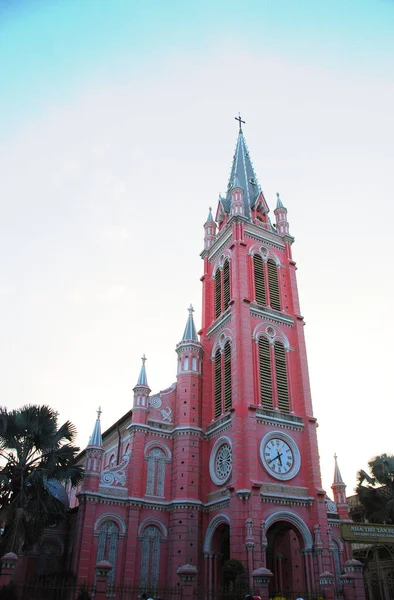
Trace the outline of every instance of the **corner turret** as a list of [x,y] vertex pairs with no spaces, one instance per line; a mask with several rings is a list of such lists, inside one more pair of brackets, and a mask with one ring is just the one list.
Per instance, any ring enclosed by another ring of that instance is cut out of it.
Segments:
[[145,364],[146,360],[145,353],[142,357],[142,364],[139,376],[136,385],[133,389],[134,394],[134,398],[132,420],[134,422],[141,422],[145,423],[147,419],[148,407],[148,398],[151,390],[150,389],[147,380],[147,376]]
[[97,418],[86,451],[85,473],[82,485],[82,490],[89,491],[98,491],[101,474],[101,469],[104,452],[101,431],[101,426],[100,417],[102,412],[100,406],[97,412]]
[[[188,309],[189,313],[182,340],[177,344],[176,349],[178,356],[177,378],[178,382],[177,389],[178,396],[177,407],[179,423],[184,424],[191,422],[197,424],[199,419],[197,411],[199,404],[198,399],[200,392],[201,366],[202,356],[203,350],[198,338],[194,322],[193,315],[194,310],[191,304]],[[192,397],[192,402],[189,401]]]
[[204,249],[209,249],[213,244],[216,238],[216,224],[214,220],[212,214],[212,210],[210,206],[208,215],[207,220],[204,225],[205,232],[204,241]]
[[349,515],[348,504],[346,496],[346,486],[342,478],[338,464],[336,453],[334,456],[335,463],[334,474],[334,478],[333,483],[331,487],[333,491],[334,500],[337,506],[338,514],[341,520],[349,520]]
[[277,203],[274,212],[276,219],[276,230],[278,234],[283,236],[285,235],[289,235],[289,224],[287,220],[287,210],[284,206],[281,200],[279,193],[277,193]]

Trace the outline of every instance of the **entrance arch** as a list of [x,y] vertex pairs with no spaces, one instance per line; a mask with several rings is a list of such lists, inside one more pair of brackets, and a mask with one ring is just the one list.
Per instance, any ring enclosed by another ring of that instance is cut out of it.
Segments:
[[223,586],[222,571],[223,563],[230,558],[230,518],[225,514],[221,514],[214,517],[208,526],[205,536],[203,548],[204,552],[204,561],[205,573],[204,577],[206,589],[211,592]]
[[312,535],[304,521],[297,515],[288,511],[280,511],[269,516],[266,521],[266,531],[268,545],[266,553],[267,567],[274,575],[270,584],[270,595],[275,594],[285,596],[290,593],[297,593],[301,594],[310,588],[308,556],[312,552],[313,542]]

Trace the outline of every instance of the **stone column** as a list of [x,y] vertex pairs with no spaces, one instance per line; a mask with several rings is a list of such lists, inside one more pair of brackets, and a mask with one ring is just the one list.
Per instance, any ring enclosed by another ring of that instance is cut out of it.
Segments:
[[14,579],[15,570],[18,560],[18,556],[11,552],[4,554],[1,560],[1,565],[0,586],[8,585],[7,584]]
[[340,576],[343,586],[344,600],[365,600],[365,590],[362,569],[362,563],[354,559],[346,561],[344,568],[344,574]]
[[98,562],[95,566],[96,575],[95,596],[95,600],[105,600],[107,591],[107,584],[108,572],[112,569],[112,565],[108,560],[103,560]]
[[177,573],[180,579],[181,584],[182,588],[182,598],[187,600],[188,599],[192,600],[194,595],[195,585],[195,580],[198,573],[197,566],[186,564],[181,566],[177,569]]
[[333,574],[327,571],[325,571],[319,575],[319,579],[320,591],[323,595],[326,600],[335,600],[336,596],[335,591],[335,579]]
[[262,600],[269,600],[269,587],[270,581],[273,577],[273,573],[268,569],[261,567],[262,568],[255,569],[252,573],[253,587],[254,591],[258,593]]

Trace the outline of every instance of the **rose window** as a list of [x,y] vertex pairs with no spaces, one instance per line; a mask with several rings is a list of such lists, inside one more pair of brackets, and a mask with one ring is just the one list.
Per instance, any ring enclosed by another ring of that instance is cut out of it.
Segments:
[[218,450],[216,454],[215,461],[215,472],[218,479],[222,481],[226,481],[231,472],[232,466],[232,451],[230,446],[225,442]]

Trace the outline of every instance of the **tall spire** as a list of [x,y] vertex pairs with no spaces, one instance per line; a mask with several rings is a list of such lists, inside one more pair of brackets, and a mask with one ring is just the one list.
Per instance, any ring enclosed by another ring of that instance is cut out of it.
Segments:
[[334,474],[333,486],[339,484],[344,485],[344,484],[340,471],[338,464],[337,457],[336,453],[334,456],[335,463]]
[[189,313],[187,322],[182,339],[182,342],[188,341],[192,341],[199,342],[194,322],[193,315],[194,310],[192,305],[190,304],[188,311]]
[[251,213],[250,208],[254,206],[259,194],[260,190],[243,133],[241,123],[246,123],[239,117],[234,117],[239,123],[239,132],[229,180],[227,188],[227,193],[226,197],[223,201],[223,207],[225,212],[229,213],[231,209],[231,190],[236,186],[240,188],[244,191],[244,204],[245,208],[244,213],[247,218],[251,218]]
[[102,447],[103,443],[102,444],[101,426],[100,417],[102,412],[100,406],[97,411],[97,418],[94,427],[92,435],[89,441],[89,446]]
[[144,353],[141,359],[142,360],[142,364],[140,372],[136,386],[144,386],[148,387],[147,377],[145,365],[146,360],[147,360],[145,355]]
[[212,213],[212,209],[213,208],[209,207],[209,211],[207,219],[207,221],[205,222],[209,223],[214,222],[213,216]]

